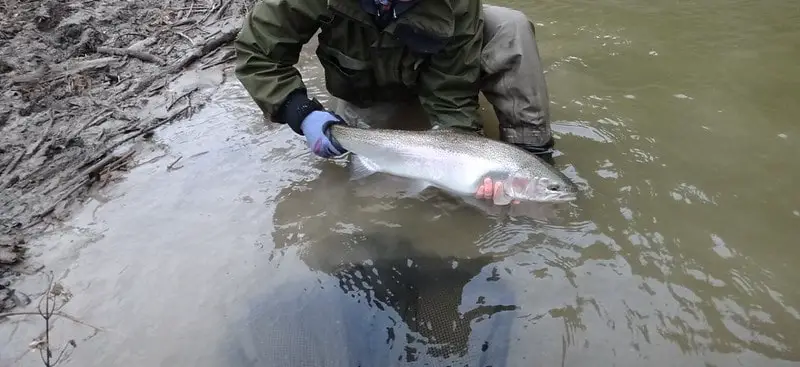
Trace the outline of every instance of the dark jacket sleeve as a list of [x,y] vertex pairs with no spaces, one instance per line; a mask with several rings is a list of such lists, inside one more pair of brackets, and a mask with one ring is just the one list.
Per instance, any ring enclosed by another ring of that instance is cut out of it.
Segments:
[[454,1],[455,24],[453,37],[443,51],[432,56],[429,65],[420,75],[420,101],[434,125],[445,127],[457,126],[478,129],[480,125],[478,112],[479,104],[478,100],[481,53],[483,38],[483,18],[480,0],[465,0],[463,1]]
[[286,114],[285,111],[308,100],[306,89],[296,65],[301,50],[319,28],[319,16],[326,12],[327,1],[323,0],[256,0],[253,7],[244,20],[242,28],[234,44],[236,55],[235,75],[265,115],[276,122],[288,124],[298,133],[300,121],[296,121],[296,114]]

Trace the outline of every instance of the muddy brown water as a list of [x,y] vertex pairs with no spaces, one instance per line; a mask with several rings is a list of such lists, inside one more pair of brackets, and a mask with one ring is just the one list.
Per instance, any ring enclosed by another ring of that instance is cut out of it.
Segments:
[[[267,127],[241,87],[230,78],[207,107],[189,120],[163,129],[145,160],[164,155],[133,170],[124,181],[94,196],[67,226],[47,234],[33,250],[72,296],[63,311],[105,330],[90,338],[92,329],[63,320],[56,321],[51,337],[58,344],[74,338],[78,346],[63,366],[357,366],[404,365],[409,359],[420,365],[521,366],[791,366],[800,364],[799,258],[800,198],[795,187],[800,177],[797,81],[800,77],[799,8],[794,2],[749,1],[644,3],[629,1],[514,2],[536,21],[552,99],[554,127],[559,137],[557,165],[585,189],[582,199],[555,217],[534,220],[491,215],[436,195],[418,199],[380,197],[349,184],[345,167],[310,157],[302,141],[285,128]],[[39,366],[38,354],[25,352],[27,344],[43,330],[39,319],[0,324],[0,361],[22,366]],[[324,99],[318,68],[306,58],[303,71],[309,86]],[[34,295],[44,287],[41,275],[24,278],[19,288]]]

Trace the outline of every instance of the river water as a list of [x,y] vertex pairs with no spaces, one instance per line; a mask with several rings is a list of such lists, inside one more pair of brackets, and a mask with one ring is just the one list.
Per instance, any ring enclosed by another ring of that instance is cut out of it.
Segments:
[[[559,152],[556,164],[584,190],[579,202],[544,220],[489,214],[440,195],[398,199],[352,185],[342,164],[315,159],[289,129],[267,125],[237,82],[230,76],[208,106],[189,120],[160,130],[151,157],[166,156],[133,169],[124,180],[93,197],[76,217],[38,242],[36,259],[54,272],[70,299],[62,311],[104,330],[94,335],[92,329],[60,318],[51,335],[55,345],[74,338],[78,346],[63,366],[383,366],[395,365],[544,366],[792,366],[800,364],[800,246],[800,197],[793,185],[800,181],[799,140],[800,6],[793,2],[766,0],[644,3],[627,0],[506,2],[534,18],[549,85]],[[39,319],[29,317],[22,322],[0,324],[0,361],[22,366],[41,366],[36,353],[25,353],[26,345],[44,329]],[[318,67],[306,56],[302,70],[311,89],[325,101]],[[33,293],[45,286],[42,276],[30,276],[20,286]]]

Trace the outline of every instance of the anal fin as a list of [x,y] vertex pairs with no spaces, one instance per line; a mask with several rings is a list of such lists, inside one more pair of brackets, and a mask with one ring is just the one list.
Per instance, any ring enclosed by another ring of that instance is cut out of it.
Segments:
[[429,187],[433,186],[432,184],[426,181],[422,180],[411,180],[407,187],[405,189],[405,196],[410,197],[419,195],[422,192]]

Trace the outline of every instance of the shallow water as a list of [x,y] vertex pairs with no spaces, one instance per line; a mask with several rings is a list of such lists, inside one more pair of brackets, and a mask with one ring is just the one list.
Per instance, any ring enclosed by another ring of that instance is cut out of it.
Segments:
[[[788,366],[800,363],[800,270],[794,266],[799,257],[800,196],[793,187],[800,177],[797,84],[800,74],[800,7],[790,2],[771,1],[636,3],[631,1],[515,2],[535,20],[553,105],[554,128],[559,135],[557,165],[586,190],[578,203],[545,220],[492,215],[436,194],[421,200],[377,197],[348,183],[346,167],[310,157],[302,141],[287,129],[266,126],[247,96],[231,77],[208,106],[190,120],[163,129],[152,156],[168,155],[132,170],[125,180],[93,198],[68,227],[45,236],[36,250],[72,296],[63,311],[105,330],[92,337],[92,329],[59,319],[52,334],[55,341],[76,340],[78,346],[65,366],[252,366],[275,365],[384,366],[411,360],[432,365],[469,361],[469,366],[698,365]],[[39,366],[38,355],[23,354],[24,348],[43,328],[35,318],[21,323],[0,325],[0,361],[18,360],[20,366]],[[312,63],[303,71],[310,86],[323,86]],[[22,289],[41,290],[42,276],[25,279]],[[166,167],[180,156],[179,170]]]

